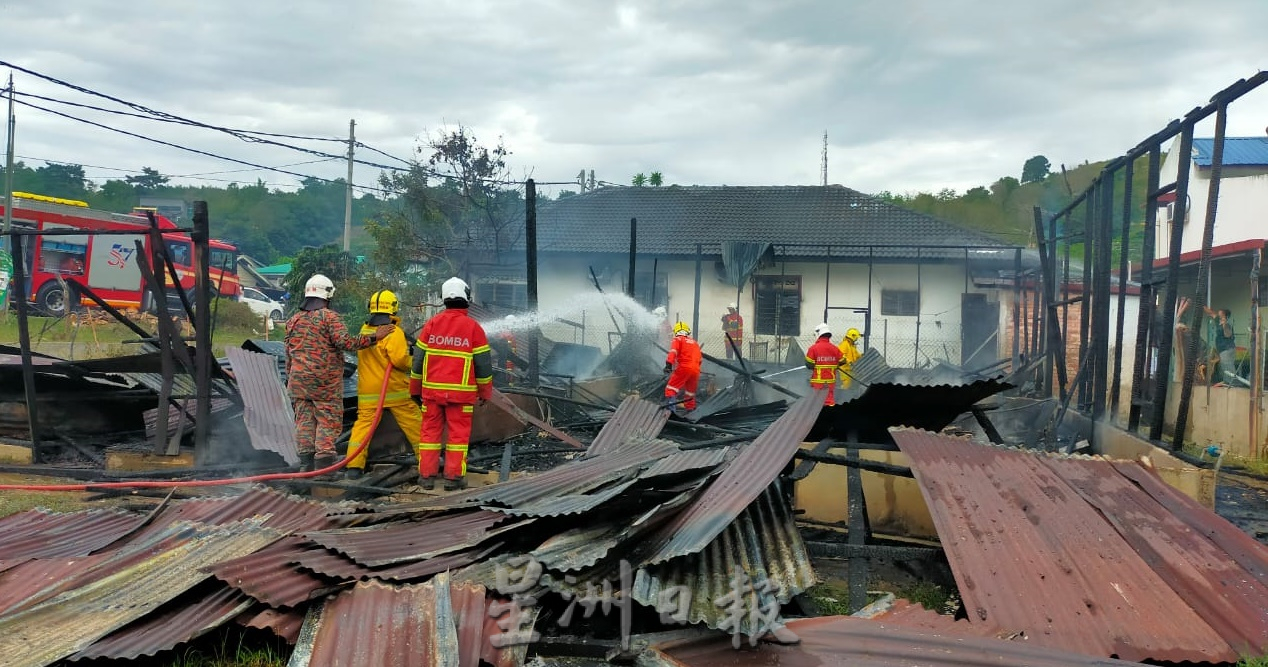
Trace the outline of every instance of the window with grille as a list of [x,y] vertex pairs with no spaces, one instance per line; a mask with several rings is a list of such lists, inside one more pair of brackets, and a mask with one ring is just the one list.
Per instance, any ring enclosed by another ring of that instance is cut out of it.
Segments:
[[800,336],[801,319],[801,276],[755,276],[753,280],[755,305],[754,332],[759,335]]
[[527,282],[500,281],[498,282],[480,282],[475,285],[474,296],[476,303],[485,306],[493,306],[519,310],[527,309]]
[[883,289],[881,295],[881,314],[887,316],[918,316],[920,308],[920,293],[915,290],[901,290]]

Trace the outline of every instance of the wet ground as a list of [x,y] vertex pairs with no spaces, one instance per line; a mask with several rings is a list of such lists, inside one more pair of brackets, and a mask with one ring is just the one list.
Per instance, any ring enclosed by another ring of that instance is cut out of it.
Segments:
[[1216,492],[1216,512],[1262,543],[1268,544],[1268,481],[1240,475],[1226,471],[1219,474]]

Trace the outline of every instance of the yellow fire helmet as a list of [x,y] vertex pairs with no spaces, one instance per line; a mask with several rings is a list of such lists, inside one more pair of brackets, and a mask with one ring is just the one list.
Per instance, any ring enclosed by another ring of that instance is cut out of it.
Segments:
[[677,322],[672,329],[675,336],[689,336],[691,332],[690,326],[683,322]]
[[380,314],[397,315],[399,308],[399,302],[397,297],[391,290],[381,290],[371,295],[368,302],[368,309],[371,314]]
[[861,332],[856,328],[850,327],[852,328],[848,329],[845,335],[850,341],[855,342],[861,337]]

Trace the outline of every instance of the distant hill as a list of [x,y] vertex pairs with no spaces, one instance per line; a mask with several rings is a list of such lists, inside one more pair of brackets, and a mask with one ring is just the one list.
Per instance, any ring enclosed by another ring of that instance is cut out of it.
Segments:
[[[1039,180],[1023,184],[1013,177],[1003,177],[988,186],[979,186],[962,193],[946,190],[936,193],[902,193],[880,192],[877,196],[890,202],[986,233],[1007,242],[1024,246],[1034,246],[1034,227],[1033,208],[1038,205],[1048,214],[1059,212],[1088,187],[1108,162],[1099,161],[1068,168],[1064,175],[1059,171]],[[1147,177],[1147,158],[1142,158],[1135,164],[1133,182],[1133,237],[1140,237],[1143,232],[1144,211],[1143,206]],[[1123,180],[1120,174],[1115,185],[1115,215],[1121,212]],[[1072,219],[1072,229],[1081,229],[1082,217],[1080,213]]]

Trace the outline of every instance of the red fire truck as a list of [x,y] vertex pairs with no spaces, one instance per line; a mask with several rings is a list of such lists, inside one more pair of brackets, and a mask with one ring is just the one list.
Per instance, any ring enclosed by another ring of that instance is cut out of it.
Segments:
[[[117,308],[151,310],[155,302],[144,283],[136,256],[136,241],[140,240],[148,254],[150,236],[132,233],[38,236],[28,237],[24,245],[24,264],[27,268],[27,299],[40,311],[53,315],[64,314],[68,305],[96,305],[86,297],[72,293],[68,299],[62,285],[74,292],[73,281],[84,283],[106,302]],[[134,209],[133,214],[121,214],[91,209],[86,202],[15,192],[12,219],[13,227],[40,230],[62,229],[142,231],[150,228],[144,209]],[[229,244],[212,239],[209,252],[210,275],[213,293],[237,298],[241,290],[237,270],[237,249]],[[179,288],[192,296],[195,279],[194,246],[188,233],[167,232],[162,235],[180,280]],[[160,229],[178,229],[177,225],[167,218],[155,214]],[[166,286],[174,286],[165,270]],[[3,215],[3,203],[0,199],[0,215]]]

